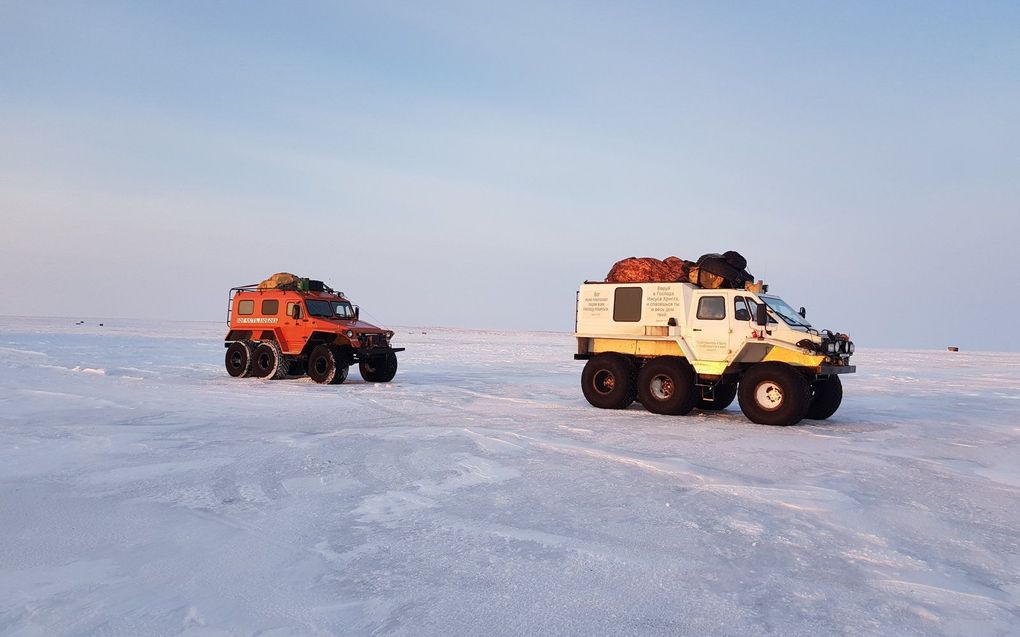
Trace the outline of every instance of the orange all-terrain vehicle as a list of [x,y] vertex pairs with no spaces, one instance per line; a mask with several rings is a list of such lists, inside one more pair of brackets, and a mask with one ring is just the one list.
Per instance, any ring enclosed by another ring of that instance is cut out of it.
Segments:
[[404,350],[390,345],[393,333],[360,320],[358,307],[320,281],[292,277],[279,284],[270,279],[260,284],[232,288],[229,295],[225,366],[232,377],[251,376],[276,379],[307,374],[318,383],[339,384],[347,378],[350,364],[358,363],[361,376],[369,382],[390,382],[397,371],[396,352]]

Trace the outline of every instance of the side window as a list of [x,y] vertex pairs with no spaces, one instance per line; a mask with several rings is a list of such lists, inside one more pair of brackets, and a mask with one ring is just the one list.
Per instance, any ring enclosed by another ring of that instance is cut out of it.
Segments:
[[[751,320],[756,320],[757,314],[757,310],[759,303],[754,300],[750,298],[746,298],[746,302],[749,308]],[[775,324],[776,320],[769,316],[768,321],[769,324]]]
[[738,321],[751,321],[751,315],[747,307],[744,297],[738,296],[734,298],[734,318]]
[[698,304],[697,315],[697,319],[714,320],[720,320],[725,318],[725,297],[719,296],[705,296],[700,299]]
[[278,313],[279,305],[279,301],[275,299],[267,299],[262,301],[261,308],[261,312],[263,315],[270,316],[276,315]]
[[289,318],[294,316],[294,309],[299,303],[292,301],[287,303],[286,308],[286,314]]
[[249,315],[253,314],[254,310],[254,300],[240,300],[238,303],[238,315]]
[[614,321],[621,322],[635,322],[640,321],[642,308],[642,288],[637,287],[616,288],[614,302]]

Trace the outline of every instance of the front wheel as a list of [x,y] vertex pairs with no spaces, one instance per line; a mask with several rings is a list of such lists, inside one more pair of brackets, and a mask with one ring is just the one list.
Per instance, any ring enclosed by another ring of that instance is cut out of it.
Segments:
[[588,360],[582,373],[581,381],[583,394],[590,404],[596,407],[606,409],[624,409],[634,402],[636,397],[635,386],[635,367],[632,361],[619,354],[605,352]]
[[694,408],[696,398],[695,375],[693,368],[685,359],[662,357],[645,362],[638,375],[638,395],[645,408],[652,413],[674,415],[686,415]]
[[747,418],[756,423],[777,426],[787,426],[797,424],[805,417],[810,403],[811,395],[810,385],[805,377],[792,367],[783,363],[769,362],[754,365],[744,374],[739,383],[738,395],[740,407]]
[[341,384],[347,378],[349,367],[341,358],[336,348],[326,344],[320,344],[313,349],[308,360],[308,375],[316,382],[322,384]]
[[380,357],[374,357],[363,360],[359,362],[359,371],[364,380],[368,382],[388,382],[392,380],[396,374],[398,365],[396,355],[392,352],[388,352]]
[[805,418],[817,420],[825,420],[834,414],[840,406],[843,394],[840,376],[832,375],[826,379],[812,383],[813,394]]

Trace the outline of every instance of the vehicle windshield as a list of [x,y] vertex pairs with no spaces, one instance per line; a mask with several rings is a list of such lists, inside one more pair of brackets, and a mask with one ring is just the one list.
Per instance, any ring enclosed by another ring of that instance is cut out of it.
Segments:
[[346,301],[332,301],[308,299],[305,302],[309,315],[316,317],[327,318],[331,318],[350,319],[354,318],[354,311],[352,305]]
[[765,303],[770,308],[784,320],[788,324],[795,327],[802,327],[809,328],[812,326],[783,300],[778,297],[760,295],[760,297]]

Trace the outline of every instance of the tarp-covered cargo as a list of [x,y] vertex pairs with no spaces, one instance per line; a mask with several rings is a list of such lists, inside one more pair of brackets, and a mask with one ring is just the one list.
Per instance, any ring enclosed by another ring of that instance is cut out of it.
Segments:
[[673,255],[662,260],[648,257],[631,257],[618,261],[611,270],[604,281],[612,283],[647,282],[674,282],[687,280],[689,268],[692,264]]
[[272,275],[263,281],[258,285],[258,289],[264,290],[269,289],[297,289],[302,279],[293,274],[285,272],[281,272]]

